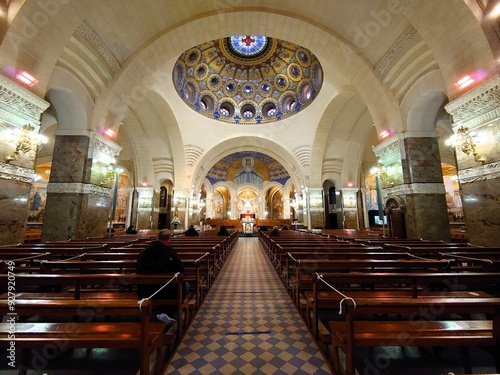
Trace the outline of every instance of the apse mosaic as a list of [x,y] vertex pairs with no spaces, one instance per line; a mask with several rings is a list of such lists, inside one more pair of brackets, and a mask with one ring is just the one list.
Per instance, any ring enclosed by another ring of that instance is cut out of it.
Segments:
[[278,161],[271,157],[262,153],[247,151],[249,152],[240,152],[234,153],[225,157],[220,160],[211,168],[206,177],[212,184],[223,181],[227,181],[235,187],[244,184],[253,184],[261,187],[267,183],[272,182],[277,182],[284,185],[290,177],[287,171]]
[[317,97],[323,82],[323,72],[319,61],[311,51],[297,45],[281,40],[260,35],[236,35],[216,40],[210,41],[191,48],[183,53],[178,59],[174,67],[172,75],[174,85],[178,94],[187,105],[200,114],[215,120],[236,124],[247,125],[270,123],[289,117],[305,109]]

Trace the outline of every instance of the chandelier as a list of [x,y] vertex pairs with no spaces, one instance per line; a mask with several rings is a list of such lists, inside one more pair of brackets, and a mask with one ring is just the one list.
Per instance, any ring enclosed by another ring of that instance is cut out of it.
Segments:
[[458,149],[464,153],[468,156],[473,156],[475,161],[484,164],[486,163],[486,158],[478,153],[476,149],[477,143],[477,134],[474,132],[470,132],[468,127],[461,126],[457,130],[456,134],[449,139],[447,143],[452,146]]

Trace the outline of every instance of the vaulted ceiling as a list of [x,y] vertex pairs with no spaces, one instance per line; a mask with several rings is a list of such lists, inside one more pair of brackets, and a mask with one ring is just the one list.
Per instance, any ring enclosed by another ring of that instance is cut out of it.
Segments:
[[[377,135],[384,129],[392,134],[408,131],[429,131],[428,127],[439,123],[439,133],[445,136],[451,132],[449,119],[442,109],[443,105],[462,94],[453,83],[464,74],[481,71],[486,79],[498,73],[498,20],[487,16],[497,1],[417,0],[290,0],[285,3],[257,0],[249,3],[229,1],[91,0],[81,1],[55,0],[49,4],[33,0],[18,1],[12,0],[4,10],[8,16],[0,52],[0,63],[5,74],[13,75],[17,68],[29,71],[41,81],[32,91],[52,103],[43,120],[43,131],[53,135],[56,128],[70,131],[112,128],[117,132],[116,142],[124,146],[119,162],[129,167],[136,185],[146,178],[157,186],[165,180],[172,180],[177,187],[200,185],[214,165],[230,155],[240,152],[252,152],[268,156],[282,165],[295,183],[319,187],[328,178],[340,186],[352,181],[359,186],[368,170],[377,161],[370,147],[382,141]],[[244,126],[220,121],[200,114],[185,104],[176,89],[173,75],[175,64],[183,53],[198,45],[234,35],[260,35],[285,41],[309,50],[321,63],[323,85],[312,103],[292,116],[274,122]],[[46,148],[44,161],[50,160],[50,153]]]

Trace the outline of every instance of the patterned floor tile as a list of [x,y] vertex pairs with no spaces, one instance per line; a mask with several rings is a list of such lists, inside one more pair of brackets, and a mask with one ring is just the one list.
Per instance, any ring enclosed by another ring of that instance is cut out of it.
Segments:
[[222,271],[216,280],[169,365],[165,374],[325,374],[331,374],[330,369],[288,295],[276,273],[256,238],[240,238]]

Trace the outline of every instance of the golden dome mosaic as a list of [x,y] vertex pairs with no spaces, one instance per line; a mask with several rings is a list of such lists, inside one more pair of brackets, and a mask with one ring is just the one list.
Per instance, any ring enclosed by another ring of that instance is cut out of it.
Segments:
[[209,118],[229,123],[248,125],[270,123],[292,116],[305,108],[315,99],[321,88],[323,80],[323,73],[320,63],[313,53],[307,49],[285,41],[260,35],[254,36],[244,36],[238,35],[207,42],[189,49],[178,58],[173,71],[173,82],[177,92],[184,102],[195,111]]

